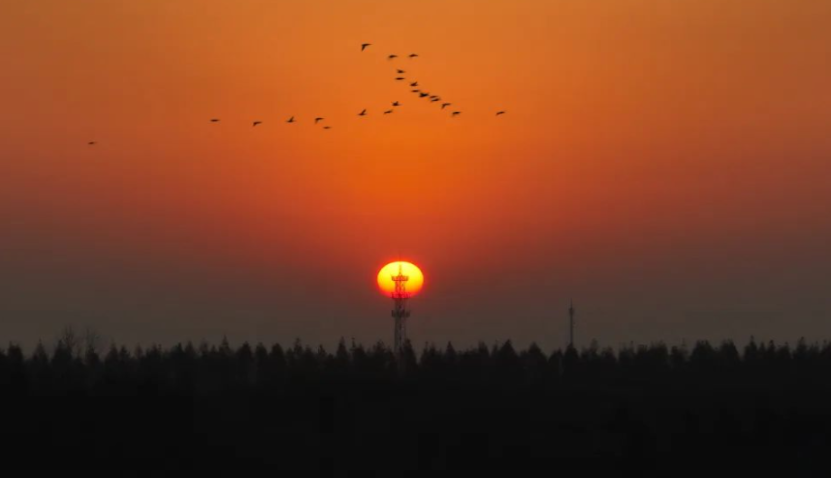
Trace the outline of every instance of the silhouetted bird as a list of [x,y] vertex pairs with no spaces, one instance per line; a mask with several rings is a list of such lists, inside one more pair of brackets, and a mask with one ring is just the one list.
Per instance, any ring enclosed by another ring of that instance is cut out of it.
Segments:
[[253,123],[253,127],[257,127],[255,126],[259,125],[263,123],[260,121],[254,121]]
[[365,109],[363,110],[362,111],[362,112],[357,115],[359,116],[366,116],[367,110]]
[[452,114],[452,118],[453,117],[457,116],[461,114],[462,113],[458,111],[454,111]]
[[324,130],[328,130],[331,129],[331,126],[324,126],[323,128]]
[[496,116],[504,115],[505,113],[505,111],[500,111],[496,113]]
[[410,59],[418,57],[418,55],[414,53],[410,54],[409,57]]
[[319,117],[317,118],[315,118],[315,124],[316,124],[320,121],[324,120],[326,118]]
[[395,80],[398,81],[402,81],[406,79],[407,78],[401,77],[396,77]]
[[88,146],[89,145],[91,146],[96,144],[96,142],[95,141],[92,141],[88,142]]
[[418,82],[416,81],[410,84],[411,87],[416,87],[418,86]]
[[293,115],[288,121],[287,119],[287,123],[294,123],[295,121],[295,119]]
[[420,93],[420,90],[418,89],[414,89],[410,91],[413,93]]
[[385,115],[393,113],[393,110],[388,110],[383,113]]
[[361,45],[361,51],[363,51],[368,47],[373,45],[369,43],[365,43]]
[[393,102],[392,105],[393,107],[397,107],[400,106],[400,103],[397,101]]
[[432,99],[431,98],[431,102],[436,102],[441,101],[441,98],[437,97]]
[[397,58],[398,56],[394,54],[391,54],[388,56],[388,60],[391,60]]
[[430,95],[429,97],[431,100],[439,97],[436,95]]
[[441,105],[441,109],[445,109],[447,106],[451,106],[453,104],[449,103],[445,103]]
[[211,121],[209,122],[211,122],[215,123],[221,121],[217,118],[213,118],[209,120]]
[[429,95],[429,93],[423,92],[418,95],[422,98],[430,96]]
[[405,74],[406,72],[405,70],[397,69],[397,73],[400,74]]

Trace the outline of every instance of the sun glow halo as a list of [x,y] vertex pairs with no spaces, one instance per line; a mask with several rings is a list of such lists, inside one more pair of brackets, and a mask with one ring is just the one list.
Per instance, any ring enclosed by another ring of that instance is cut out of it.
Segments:
[[387,296],[392,296],[395,290],[395,282],[392,277],[399,275],[399,271],[408,278],[405,284],[407,297],[411,297],[419,293],[423,286],[424,279],[422,271],[415,265],[409,262],[403,261],[395,261],[384,266],[379,272],[377,276],[377,282],[380,290]]

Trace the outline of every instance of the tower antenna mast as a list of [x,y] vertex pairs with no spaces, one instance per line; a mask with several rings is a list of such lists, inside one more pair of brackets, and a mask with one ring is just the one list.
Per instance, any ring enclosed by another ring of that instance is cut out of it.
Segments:
[[403,273],[403,266],[401,260],[398,263],[398,271],[397,275],[392,275],[391,278],[394,283],[394,290],[392,296],[394,303],[394,308],[391,313],[392,317],[395,319],[394,326],[394,352],[401,363],[402,354],[403,348],[406,342],[406,319],[410,316],[410,312],[406,308],[406,304],[409,294],[406,290],[406,284],[410,277]]
[[574,322],[575,310],[573,304],[573,298],[570,301],[570,306],[568,310],[569,312],[569,347],[572,348],[574,347]]

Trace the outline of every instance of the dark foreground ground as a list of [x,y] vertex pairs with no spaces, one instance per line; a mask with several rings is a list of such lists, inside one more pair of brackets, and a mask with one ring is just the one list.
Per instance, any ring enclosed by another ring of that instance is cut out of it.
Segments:
[[708,358],[694,353],[673,358],[672,351],[612,358],[588,351],[548,356],[531,351],[480,350],[476,361],[470,352],[427,352],[399,377],[389,353],[353,350],[331,355],[303,350],[243,352],[219,349],[177,357],[176,351],[92,358],[17,359],[5,351],[0,362],[2,469],[13,470],[20,466],[32,477],[54,472],[92,476],[189,475],[222,471],[236,477],[251,473],[276,475],[282,470],[361,471],[364,476],[391,476],[414,471],[451,471],[468,476],[493,472],[550,476],[580,473],[585,476],[738,476],[780,474],[787,476],[831,476],[831,354],[800,362],[795,351],[766,363],[746,354],[727,360],[716,347]]

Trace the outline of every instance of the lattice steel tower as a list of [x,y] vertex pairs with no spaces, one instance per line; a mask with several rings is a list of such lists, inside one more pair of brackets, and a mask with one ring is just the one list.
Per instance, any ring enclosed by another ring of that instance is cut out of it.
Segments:
[[394,350],[396,355],[400,355],[407,340],[406,333],[406,319],[410,316],[410,312],[406,308],[406,304],[409,294],[406,290],[406,284],[410,277],[403,274],[402,264],[399,261],[398,268],[398,274],[390,277],[394,283],[394,291],[392,295],[394,302],[394,308],[390,315],[395,319],[394,328]]

